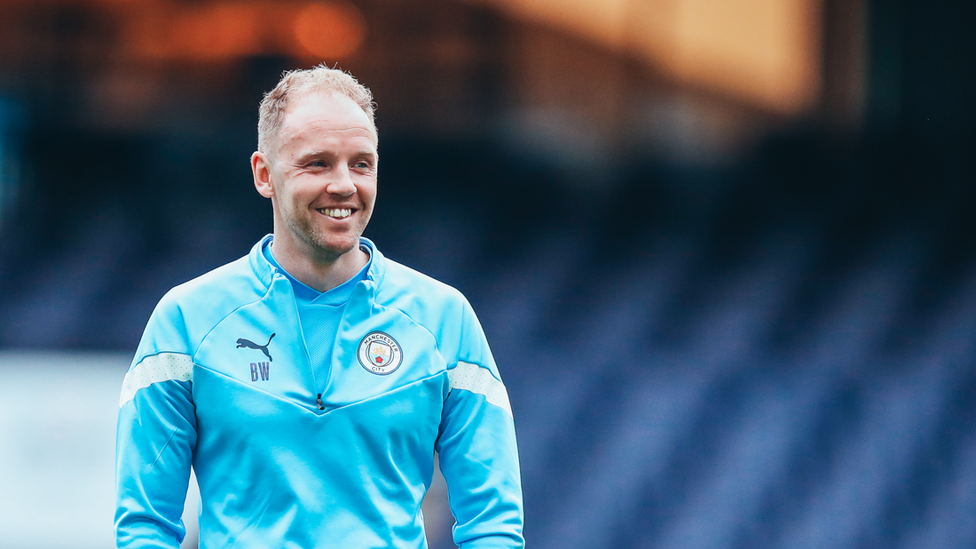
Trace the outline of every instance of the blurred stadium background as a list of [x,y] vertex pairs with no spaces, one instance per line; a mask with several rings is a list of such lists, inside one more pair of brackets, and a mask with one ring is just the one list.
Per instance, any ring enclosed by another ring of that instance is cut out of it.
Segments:
[[[257,103],[285,69],[328,63],[352,71],[377,96],[382,160],[378,206],[368,234],[387,255],[462,289],[480,315],[513,400],[522,459],[528,545],[535,548],[803,549],[971,548],[976,546],[976,194],[972,162],[976,66],[973,4],[947,0],[299,0],[0,0],[0,546],[15,549],[112,547],[114,421],[122,378],[153,305],[168,288],[243,254],[271,228],[270,209],[251,185],[247,158],[255,147]],[[434,485],[428,515],[431,549],[452,547],[441,485]]]

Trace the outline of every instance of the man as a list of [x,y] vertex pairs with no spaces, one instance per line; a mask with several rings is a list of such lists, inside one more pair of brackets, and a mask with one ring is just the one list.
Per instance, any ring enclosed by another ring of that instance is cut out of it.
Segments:
[[374,244],[361,236],[372,214],[377,188],[377,141],[371,93],[345,72],[319,67],[287,73],[261,103],[258,148],[251,159],[255,187],[273,206],[273,233],[256,244],[249,255],[169,291],[155,308],[123,385],[118,425],[116,538],[118,547],[178,547],[186,531],[180,519],[192,463],[201,490],[200,544],[202,548],[426,548],[421,501],[432,478],[434,453],[438,451],[456,524],[454,540],[462,549],[523,547],[521,489],[513,422],[507,394],[476,316],[460,292],[383,257]]

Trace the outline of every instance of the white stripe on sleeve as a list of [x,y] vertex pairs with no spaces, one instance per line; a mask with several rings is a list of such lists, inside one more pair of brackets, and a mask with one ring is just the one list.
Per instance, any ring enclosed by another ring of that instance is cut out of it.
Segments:
[[457,367],[448,371],[451,390],[460,389],[483,395],[488,402],[505,410],[508,415],[513,416],[507,391],[503,383],[492,375],[489,370],[472,363],[459,362]]
[[193,367],[193,361],[189,355],[177,353],[162,353],[146,357],[125,375],[120,398],[120,408],[127,402],[133,399],[136,392],[140,389],[148,387],[152,384],[171,380],[180,381],[192,381]]

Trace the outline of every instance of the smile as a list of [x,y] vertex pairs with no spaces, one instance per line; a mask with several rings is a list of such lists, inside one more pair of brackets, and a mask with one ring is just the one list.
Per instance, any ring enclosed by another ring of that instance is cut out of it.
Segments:
[[341,219],[348,217],[352,214],[352,209],[346,209],[336,208],[330,209],[325,208],[316,210],[320,213],[332,218]]

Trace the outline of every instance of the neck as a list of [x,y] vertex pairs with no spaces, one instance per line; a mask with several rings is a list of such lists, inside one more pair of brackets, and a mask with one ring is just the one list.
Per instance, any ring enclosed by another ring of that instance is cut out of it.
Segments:
[[302,283],[320,292],[325,292],[340,285],[355,276],[369,261],[369,255],[357,246],[352,250],[337,256],[323,257],[315,257],[311,254],[290,250],[285,246],[279,246],[278,240],[273,240],[271,250],[275,259],[289,274]]

